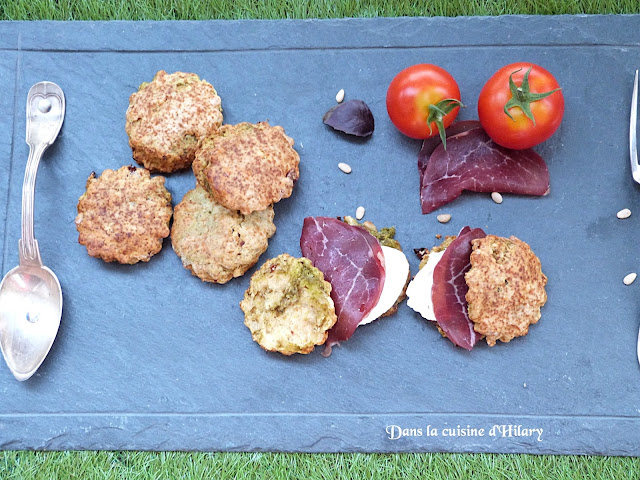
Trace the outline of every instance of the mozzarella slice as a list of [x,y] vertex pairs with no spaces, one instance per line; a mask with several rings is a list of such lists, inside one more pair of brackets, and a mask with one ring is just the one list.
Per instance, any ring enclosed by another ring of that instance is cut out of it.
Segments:
[[404,253],[398,249],[382,246],[382,251],[384,256],[385,274],[385,279],[380,297],[377,303],[359,324],[359,326],[370,323],[377,319],[393,307],[401,294],[403,290],[409,275],[409,263]]
[[407,305],[426,319],[432,321],[436,321],[432,299],[433,275],[435,267],[444,254],[444,251],[430,253],[427,263],[418,273],[410,283],[407,288]]

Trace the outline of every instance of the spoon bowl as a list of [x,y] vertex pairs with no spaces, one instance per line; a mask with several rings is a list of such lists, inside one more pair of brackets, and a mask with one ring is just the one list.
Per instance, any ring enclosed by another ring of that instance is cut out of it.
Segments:
[[0,284],[0,331],[4,333],[0,338],[0,346],[5,359],[17,379],[22,381],[32,376],[48,354],[59,328],[62,312],[62,292],[58,279],[50,268],[28,265],[14,267],[4,278]]

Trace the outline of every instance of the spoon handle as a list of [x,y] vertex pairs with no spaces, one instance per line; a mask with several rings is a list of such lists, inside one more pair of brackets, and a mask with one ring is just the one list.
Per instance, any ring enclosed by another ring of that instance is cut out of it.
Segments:
[[43,267],[37,242],[34,237],[34,199],[36,176],[39,163],[44,152],[55,140],[62,126],[65,113],[65,98],[61,88],[54,83],[45,81],[37,83],[30,88],[27,98],[26,119],[26,141],[30,148],[23,185],[22,198],[22,235],[19,244],[20,265],[27,265]]
[[34,199],[36,176],[39,163],[42,156],[49,144],[43,144],[31,145],[24,178],[22,194],[22,237],[19,244],[20,265],[29,265],[42,266],[42,263],[37,241],[34,236]]

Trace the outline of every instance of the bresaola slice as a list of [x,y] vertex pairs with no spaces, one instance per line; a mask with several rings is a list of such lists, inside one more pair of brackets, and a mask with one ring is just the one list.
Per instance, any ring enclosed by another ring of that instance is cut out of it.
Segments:
[[[420,186],[422,189],[422,178],[430,157],[434,151],[442,142],[439,134],[424,140],[418,156],[418,168],[420,175]],[[453,136],[475,128],[481,128],[480,121],[470,120],[456,122],[446,129],[446,133],[447,139]]]
[[[424,146],[418,161],[420,167],[424,168],[421,179],[421,188],[420,193],[422,213],[429,213],[457,198],[465,190],[488,193],[495,192],[529,195],[546,195],[549,190],[549,174],[547,166],[543,159],[531,149],[519,150],[510,150],[495,144],[481,127],[472,128],[447,138],[447,150],[441,144],[434,148],[429,157],[428,151],[432,144]],[[464,124],[463,129],[471,126],[469,121]]]
[[465,279],[465,273],[471,268],[470,259],[472,248],[471,240],[487,236],[481,228],[464,227],[453,242],[447,248],[433,271],[433,287],[431,292],[434,311],[437,323],[442,330],[453,343],[470,351],[481,336],[475,332],[473,323],[468,316],[466,296],[468,289]]
[[378,302],[382,291],[385,279],[384,253],[377,239],[361,227],[353,226],[331,217],[308,217],[304,219],[300,243],[302,254],[311,261],[314,266],[323,272],[325,279],[332,284],[331,298],[333,299],[338,319],[328,336],[325,353],[329,354],[333,345],[350,338],[359,324]]

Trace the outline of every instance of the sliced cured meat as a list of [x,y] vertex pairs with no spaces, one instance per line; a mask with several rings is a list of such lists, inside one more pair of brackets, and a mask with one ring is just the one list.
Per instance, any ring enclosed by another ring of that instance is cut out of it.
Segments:
[[481,127],[471,129],[447,138],[447,150],[440,145],[435,148],[427,162],[421,181],[421,199],[422,213],[429,213],[458,197],[465,190],[489,193],[493,191],[528,195],[546,195],[549,190],[549,174],[547,166],[543,159],[531,149],[519,150],[510,150],[495,144]]
[[[421,180],[420,180],[422,188],[422,178],[430,157],[433,152],[442,142],[439,135],[434,136],[424,140],[418,156],[418,167]],[[446,129],[447,140],[450,137],[474,128],[480,128],[481,126],[480,122],[475,120],[471,120],[467,121],[460,121],[454,123]]]
[[326,344],[328,354],[331,346],[341,341],[349,339],[359,324],[378,302],[382,291],[385,279],[384,253],[377,239],[361,227],[349,225],[337,219],[328,217],[308,217],[304,219],[300,245],[302,254],[311,261],[314,266],[323,272],[325,278],[332,286],[331,296],[334,302],[338,320],[330,331]]
[[484,238],[486,235],[482,229],[476,228],[464,227],[453,242],[446,249],[441,259],[436,266],[433,273],[432,301],[436,320],[441,329],[453,343],[470,351],[481,336],[475,332],[473,323],[469,318],[466,297],[468,289],[465,279],[465,273],[471,268],[470,259],[472,248],[471,241],[478,238]]

